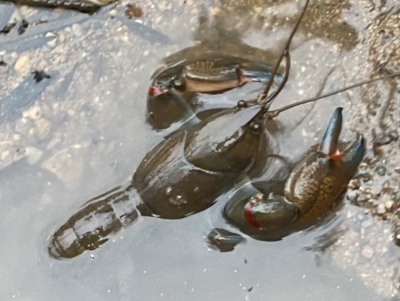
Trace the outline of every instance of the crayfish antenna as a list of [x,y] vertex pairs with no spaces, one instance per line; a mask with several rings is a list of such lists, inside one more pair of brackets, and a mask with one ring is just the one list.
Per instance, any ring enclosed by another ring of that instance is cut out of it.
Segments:
[[264,93],[260,94],[260,96],[258,100],[258,102],[263,102],[262,97],[267,97],[267,98],[264,102],[265,104],[269,104],[269,106],[276,97],[282,90],[286,84],[287,81],[289,76],[291,65],[290,55],[289,51],[284,50],[285,54],[284,55],[286,58],[285,71],[283,79],[279,87],[278,88],[272,95],[268,96],[265,94]]
[[[270,78],[263,92],[258,96],[258,102],[265,105],[270,105],[276,96],[282,90],[286,83],[288,79],[290,67],[290,62],[289,47],[294,36],[302,20],[305,13],[310,0],[306,0],[306,2],[299,18],[287,41],[283,51],[276,64],[275,65]],[[274,93],[268,98],[268,94],[272,86],[275,76],[282,61],[285,56],[286,60],[286,68],[283,81],[275,93]]]
[[365,85],[382,80],[392,78],[398,77],[400,76],[400,72],[396,73],[374,79],[363,81],[356,84],[351,85],[335,91],[322,95],[307,99],[288,105],[276,110],[268,112],[268,118],[271,119],[276,117],[282,112],[295,107],[322,99],[331,96],[344,92],[351,89]]

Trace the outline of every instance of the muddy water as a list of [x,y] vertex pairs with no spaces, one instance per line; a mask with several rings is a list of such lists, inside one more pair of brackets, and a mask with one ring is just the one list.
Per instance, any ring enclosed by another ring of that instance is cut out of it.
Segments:
[[[142,218],[99,249],[70,260],[60,261],[48,257],[47,246],[50,235],[87,200],[120,184],[130,177],[148,150],[162,140],[163,134],[152,131],[145,121],[145,100],[150,76],[162,63],[163,58],[183,50],[185,56],[216,49],[224,53],[274,61],[301,9],[295,1],[206,1],[138,1],[144,12],[143,17],[131,21],[124,16],[124,5],[106,8],[93,16],[67,11],[56,11],[22,8],[17,11],[12,5],[0,3],[0,19],[8,18],[16,11],[31,23],[42,19],[49,22],[29,27],[23,35],[13,32],[0,36],[0,58],[8,65],[0,67],[0,94],[2,113],[0,117],[0,204],[0,300],[202,300],[206,299],[239,300],[396,300],[399,271],[398,250],[391,241],[389,223],[365,212],[364,203],[357,207],[346,201],[335,219],[323,227],[293,235],[279,242],[267,243],[249,239],[230,253],[220,253],[209,249],[203,237],[214,227],[223,224],[219,217],[220,205],[182,220],[170,221]],[[397,27],[389,22],[398,20],[395,1],[386,1],[386,7],[378,1],[352,1],[332,5],[329,1],[313,1],[291,48],[292,67],[288,84],[274,103],[276,107],[369,78],[380,67],[381,74],[399,71]],[[304,106],[284,113],[278,119],[279,126],[292,129],[291,134],[281,137],[281,154],[297,157],[319,139],[333,108],[343,106],[347,123],[343,135],[346,140],[354,139],[356,131],[363,131],[369,143],[368,158],[376,157],[388,169],[384,176],[374,174],[376,166],[364,165],[362,171],[372,172],[372,180],[361,183],[375,194],[385,182],[389,182],[390,193],[375,197],[375,205],[386,202],[399,188],[400,150],[396,139],[373,151],[372,142],[377,136],[384,137],[399,129],[398,81],[387,81],[327,99],[317,104]],[[37,96],[18,88],[33,70],[44,70],[52,77]]]

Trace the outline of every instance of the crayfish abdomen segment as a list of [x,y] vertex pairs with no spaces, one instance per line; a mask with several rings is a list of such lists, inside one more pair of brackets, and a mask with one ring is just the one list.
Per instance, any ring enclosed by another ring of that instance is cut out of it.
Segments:
[[108,240],[114,234],[118,232],[124,227],[128,226],[137,219],[138,213],[129,190],[122,190],[115,193],[102,195],[94,199],[76,213],[63,225],[55,232],[51,239],[48,249],[50,255],[56,258],[72,258],[82,253],[87,250],[95,250]]

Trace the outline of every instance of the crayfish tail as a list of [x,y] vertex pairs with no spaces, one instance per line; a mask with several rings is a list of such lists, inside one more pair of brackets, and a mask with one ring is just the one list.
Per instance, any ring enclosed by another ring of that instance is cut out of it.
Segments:
[[50,240],[48,251],[51,256],[57,259],[68,258],[72,258],[77,256],[88,250],[92,251],[98,248],[121,230],[134,222],[139,216],[135,201],[137,193],[131,186],[126,189],[117,188],[88,202],[54,233]]

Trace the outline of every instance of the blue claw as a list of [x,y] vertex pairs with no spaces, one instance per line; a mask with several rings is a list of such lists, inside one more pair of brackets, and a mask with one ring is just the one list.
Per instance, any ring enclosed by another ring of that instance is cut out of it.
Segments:
[[356,142],[342,153],[342,162],[343,168],[349,172],[349,173],[353,174],[355,173],[365,154],[366,145],[364,137],[360,134]]
[[[242,63],[240,66],[240,71],[243,77],[249,80],[253,81],[264,82],[268,82],[272,74],[271,75],[271,70],[269,66],[268,67],[264,64],[266,63],[258,62],[245,62],[247,63]],[[283,78],[283,74],[276,74],[274,77],[274,81],[278,84],[282,82]]]
[[323,137],[320,145],[318,150],[327,156],[331,159],[341,162],[343,172],[347,172],[350,174],[354,174],[356,171],[364,156],[365,152],[365,140],[361,134],[356,142],[355,142],[347,149],[341,153],[339,150],[339,138],[341,131],[343,122],[343,118],[342,113],[343,108],[339,107],[333,113]]
[[340,157],[338,150],[338,145],[339,137],[342,127],[343,119],[342,112],[343,108],[341,107],[335,109],[334,113],[333,113],[325,132],[318,150],[331,158]]

